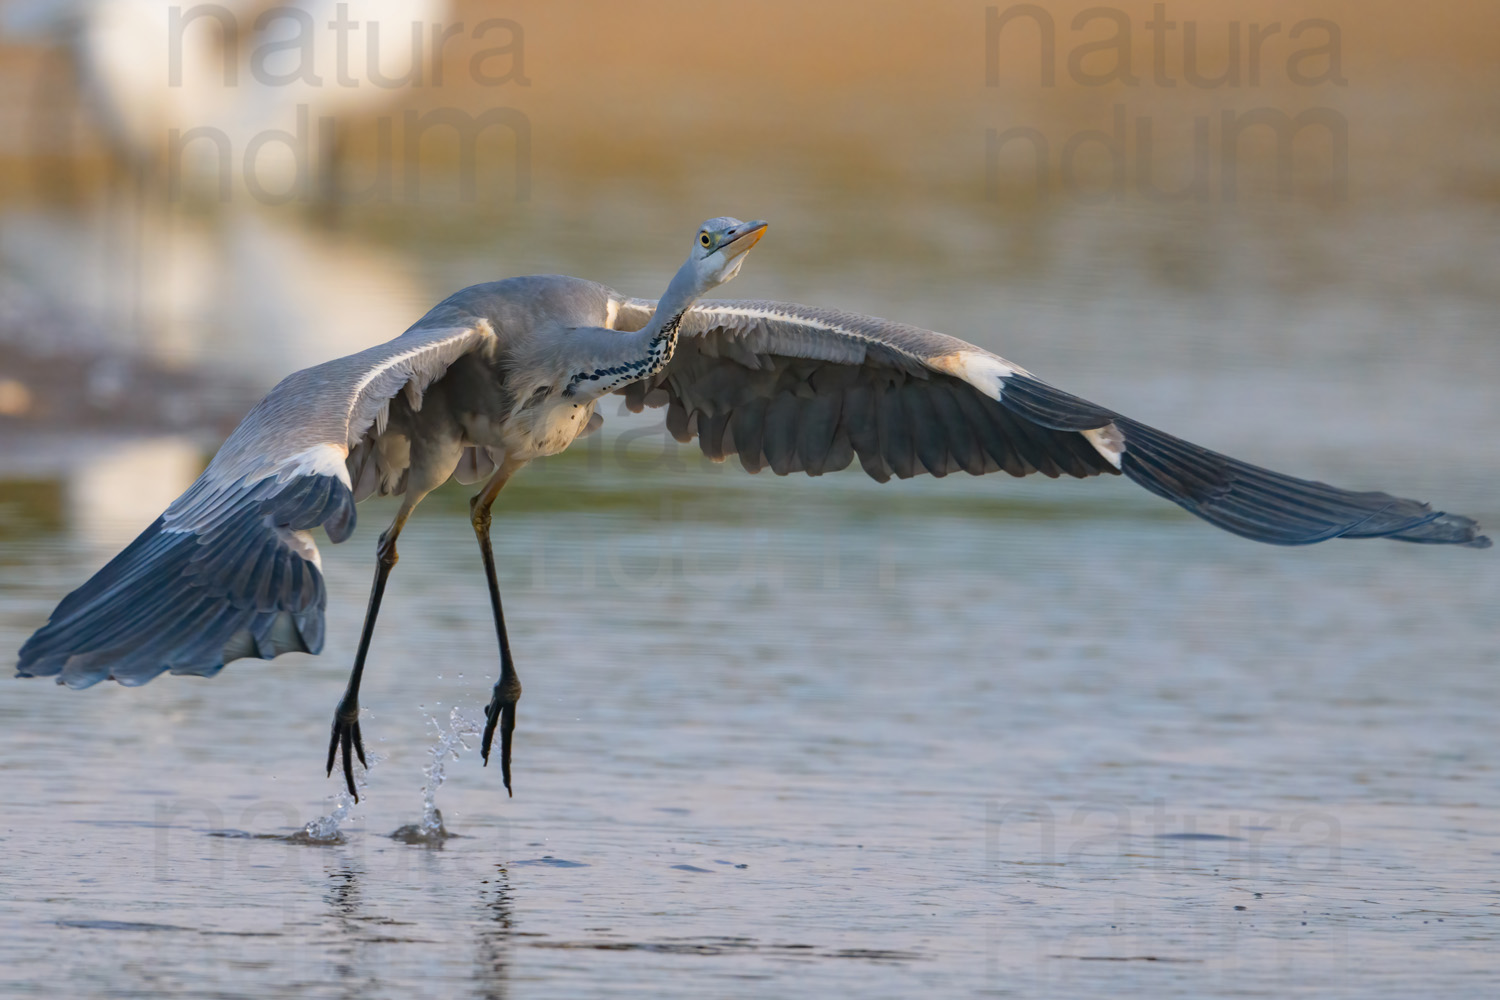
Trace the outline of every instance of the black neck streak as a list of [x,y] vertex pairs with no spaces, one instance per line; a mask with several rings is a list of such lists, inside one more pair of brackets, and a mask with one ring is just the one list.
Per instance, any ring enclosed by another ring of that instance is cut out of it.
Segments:
[[588,383],[604,383],[589,387],[595,395],[602,395],[625,384],[654,376],[664,368],[674,354],[684,311],[673,315],[647,345],[645,356],[625,361],[619,364],[576,373],[569,381],[563,392],[564,396],[573,396],[581,384]]

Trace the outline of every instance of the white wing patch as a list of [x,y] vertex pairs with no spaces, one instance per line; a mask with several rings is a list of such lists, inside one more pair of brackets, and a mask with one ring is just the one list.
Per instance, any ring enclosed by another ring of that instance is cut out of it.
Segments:
[[322,570],[321,556],[313,537],[307,530],[294,530],[278,527],[274,529],[284,545],[304,560],[311,563],[320,571]]
[[1029,373],[997,356],[977,350],[964,350],[926,361],[929,366],[960,378],[991,399],[1000,400],[1003,388],[1003,381],[1007,376]]
[[1122,459],[1126,446],[1124,435],[1113,422],[1101,428],[1082,430],[1082,434],[1099,453],[1117,469],[1122,468]]
[[302,476],[321,475],[337,478],[347,487],[352,486],[346,464],[348,449],[332,443],[322,443],[290,456],[277,463],[272,473],[283,483]]

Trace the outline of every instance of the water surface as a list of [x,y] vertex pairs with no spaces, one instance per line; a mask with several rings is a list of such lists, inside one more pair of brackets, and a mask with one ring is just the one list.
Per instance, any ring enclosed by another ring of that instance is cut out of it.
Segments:
[[[1282,551],[1217,533],[1119,481],[1035,484],[989,479],[874,486],[853,475],[817,482],[664,470],[635,476],[586,456],[534,469],[506,493],[496,528],[504,590],[523,684],[514,799],[470,749],[435,796],[453,838],[424,848],[387,836],[422,817],[422,770],[454,706],[476,719],[497,667],[484,590],[460,492],[437,495],[408,529],[364,684],[366,745],[381,758],[334,845],[308,846],[283,839],[333,809],[321,757],[363,608],[375,528],[391,511],[367,504],[354,542],[323,549],[331,591],[327,655],[231,664],[221,676],[74,692],[40,681],[6,681],[2,700],[4,990],[13,995],[55,993],[60,969],[73,991],[121,995],[500,996],[1037,995],[1474,995],[1494,984],[1500,824],[1492,722],[1500,697],[1494,605],[1500,567],[1488,554],[1369,542]],[[12,649],[109,551],[62,530],[9,533],[0,560],[0,646]]]

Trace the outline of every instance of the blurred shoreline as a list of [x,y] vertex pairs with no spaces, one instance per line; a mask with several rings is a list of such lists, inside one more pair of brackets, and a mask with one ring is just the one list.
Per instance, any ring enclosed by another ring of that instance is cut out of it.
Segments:
[[[102,434],[185,437],[209,452],[256,397],[289,372],[396,336],[438,299],[465,285],[517,274],[567,272],[653,297],[681,259],[684,232],[722,212],[772,220],[771,235],[727,295],[837,306],[945,331],[1003,355],[1070,390],[1218,449],[1288,471],[1459,503],[1489,500],[1500,443],[1480,432],[1500,417],[1493,386],[1500,377],[1500,67],[1485,41],[1500,11],[1468,2],[1430,11],[1395,2],[1129,3],[1110,5],[767,3],[746,7],[668,0],[630,9],[579,3],[436,3],[422,24],[421,73],[375,87],[354,33],[350,70],[360,87],[342,87],[327,26],[315,21],[307,65],[321,82],[267,85],[250,73],[263,1],[224,4],[242,26],[235,63],[208,19],[182,34],[190,84],[173,88],[121,23],[91,12],[166,10],[153,0],[125,6],[4,0],[0,26],[32,14],[30,33],[0,34],[0,480],[17,478],[20,442]],[[206,140],[174,166],[170,135],[203,124],[223,125],[227,195]],[[251,109],[265,150],[247,167]],[[286,55],[263,67],[285,75],[297,62]],[[380,38],[404,38],[399,10]]]

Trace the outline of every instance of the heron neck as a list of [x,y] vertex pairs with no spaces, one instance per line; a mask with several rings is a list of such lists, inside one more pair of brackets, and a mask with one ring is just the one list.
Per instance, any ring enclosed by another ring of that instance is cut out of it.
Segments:
[[649,321],[640,330],[626,334],[611,334],[605,342],[591,344],[588,363],[573,374],[562,393],[568,397],[581,390],[597,398],[626,384],[655,376],[671,361],[678,342],[678,331],[685,313],[701,295],[690,260],[673,278]]
[[635,334],[635,345],[647,360],[647,366],[641,377],[653,376],[669,363],[676,349],[679,329],[684,315],[700,296],[695,275],[688,261],[677,273],[660,299],[650,321]]

